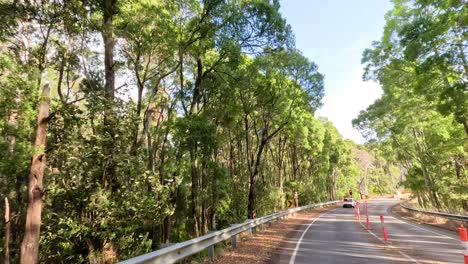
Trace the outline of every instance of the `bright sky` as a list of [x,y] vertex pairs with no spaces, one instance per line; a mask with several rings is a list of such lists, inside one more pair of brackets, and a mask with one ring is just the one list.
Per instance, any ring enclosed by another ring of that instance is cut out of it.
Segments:
[[358,143],[363,143],[364,140],[358,131],[352,128],[351,120],[358,115],[360,110],[364,110],[378,98],[383,92],[377,83],[362,81],[363,66],[361,64],[361,56],[364,49],[370,47],[373,40],[379,40],[383,30],[385,13],[391,9],[391,4],[389,0],[281,0],[281,11],[291,26],[296,37],[296,46],[306,56],[317,64],[321,73],[325,75],[325,96],[323,100],[323,106],[316,115],[326,117],[332,121],[342,135]]

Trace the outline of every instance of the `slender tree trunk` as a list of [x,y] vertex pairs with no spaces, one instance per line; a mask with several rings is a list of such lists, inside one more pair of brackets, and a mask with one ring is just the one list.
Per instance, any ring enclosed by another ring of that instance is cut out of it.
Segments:
[[284,140],[284,144],[281,137],[279,137],[279,141],[278,152],[279,150],[278,157],[278,170],[279,182],[280,202],[280,208],[283,209],[285,208],[285,204],[284,185],[284,156],[283,158],[284,152],[284,147],[286,140],[285,138]]
[[[199,221],[198,198],[199,176],[199,167],[198,148],[197,143],[195,143],[190,153],[192,166],[191,171],[191,178],[192,182],[191,191],[191,211],[193,219],[193,233],[196,238],[200,235],[199,230]],[[200,101],[201,97],[201,93],[203,76],[203,62],[201,57],[197,57],[197,70],[196,79],[193,92],[193,96],[192,101],[190,106],[190,110],[189,114],[193,115],[197,114]]]
[[195,146],[194,149],[191,154],[192,165],[191,172],[191,179],[192,183],[191,190],[191,210],[193,229],[193,233],[194,237],[199,237],[200,233],[199,234],[199,230],[198,197],[199,165],[199,161],[197,156],[196,153],[197,151]]
[[418,153],[420,163],[426,189],[429,193],[430,199],[437,208],[440,209],[440,203],[432,187],[432,185],[429,174],[427,170],[425,158],[423,154],[421,144],[420,146],[418,132],[414,127],[413,129],[413,134],[415,138],[415,141]]
[[103,0],[103,24],[104,28],[102,34],[104,45],[104,55],[105,77],[105,84],[106,94],[109,99],[113,99],[114,97],[115,80],[114,61],[113,59],[115,42],[113,34],[113,18],[115,11],[116,0]]
[[464,53],[463,45],[460,40],[457,44],[457,45],[459,52],[461,60],[462,60],[464,72],[466,78],[468,78],[468,63],[466,57]]
[[36,151],[33,155],[31,168],[29,177],[28,192],[28,204],[26,218],[25,235],[21,247],[21,263],[26,264],[33,264],[38,263],[39,245],[41,219],[43,188],[43,179],[46,166],[46,156],[45,152],[46,144],[46,140],[50,101],[49,95],[50,91],[49,84],[43,85],[42,98],[38,111],[37,126],[34,147]]
[[104,118],[104,129],[106,133],[110,138],[108,146],[106,146],[105,153],[108,158],[107,164],[103,176],[103,183],[104,187],[114,191],[117,187],[115,179],[115,174],[116,166],[114,158],[114,139],[115,135],[114,130],[114,117],[113,108],[115,92],[115,79],[114,58],[113,60],[115,42],[113,28],[113,17],[115,13],[116,5],[116,0],[102,0],[102,4],[103,20],[102,19],[103,27],[102,36],[104,44],[104,51],[105,91],[105,97],[107,101]]
[[162,243],[166,244],[170,242],[170,235],[172,227],[172,217],[169,215],[164,218],[163,229],[163,234]]
[[[139,131],[140,117],[142,109],[142,103],[143,89],[144,87],[142,83],[138,82],[138,93],[137,104],[136,108],[135,117],[138,121],[135,122],[135,126],[133,134],[133,142],[131,150],[132,153],[135,153],[138,147],[139,143]],[[147,120],[143,120],[144,123]]]
[[464,130],[465,130],[465,134],[468,135],[468,118],[465,118],[463,122]]
[[5,236],[3,249],[4,257],[4,262],[5,264],[9,264],[10,262],[9,242],[10,240],[10,212],[8,199],[9,198],[5,197],[5,214],[4,218],[5,222]]
[[198,110],[198,106],[200,102],[203,77],[203,62],[201,57],[197,57],[197,74],[194,87],[192,101],[190,107],[190,114],[195,114]]
[[[8,117],[8,125],[12,127],[16,126],[18,117],[16,110],[11,110]],[[16,137],[13,135],[7,135],[8,148],[10,153],[13,153],[16,143]],[[21,100],[20,98],[17,99]]]
[[250,181],[248,206],[248,218],[252,219],[253,217],[253,213],[255,212],[256,208],[256,190],[255,186],[257,175],[258,177],[261,161],[261,160],[264,148],[266,146],[267,142],[267,133],[265,128],[262,133],[262,135],[257,152],[253,170],[253,173],[250,174]]
[[255,179],[256,175],[251,175],[250,178],[249,184],[248,209],[248,217],[249,219],[253,219],[253,215],[256,207],[256,196]]
[[[217,176],[213,175],[211,178],[211,183],[210,181],[211,187],[211,207],[209,211],[209,229],[213,231],[216,230],[216,211],[218,198],[217,191]],[[218,152],[217,148],[214,152],[215,160],[216,164],[221,162],[216,158],[220,156],[216,155]]]
[[[466,163],[467,161],[464,155],[463,154],[459,154],[454,157],[454,165],[457,177],[457,179],[461,182],[466,181],[465,170]],[[466,199],[461,201],[462,208],[467,212],[468,212],[468,199],[467,201]]]
[[291,157],[292,165],[291,163],[292,169],[292,174],[294,182],[296,180],[297,180],[298,163],[297,158],[297,149],[295,144],[293,142],[291,149]]
[[419,191],[416,191],[416,194],[419,206],[422,207],[423,207],[423,202],[421,198],[421,195]]
[[[209,229],[209,227],[208,222],[210,217],[209,214],[209,203],[207,195],[203,195],[202,198],[202,216],[201,214],[202,220],[202,229],[203,235],[208,233]],[[206,173],[206,169],[207,165],[206,163],[206,159],[203,159],[202,163],[201,182],[201,188],[206,192],[208,189],[208,181]]]

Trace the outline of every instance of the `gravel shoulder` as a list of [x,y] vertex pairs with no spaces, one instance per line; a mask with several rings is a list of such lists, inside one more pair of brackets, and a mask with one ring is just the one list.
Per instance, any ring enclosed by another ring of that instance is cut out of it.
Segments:
[[238,246],[235,250],[229,247],[223,252],[218,255],[212,260],[205,261],[205,264],[243,264],[278,263],[278,259],[291,255],[284,251],[294,250],[295,245],[290,245],[291,238],[299,237],[310,221],[325,211],[332,210],[338,206],[328,206],[328,207],[312,209],[273,223],[271,227],[266,226],[263,231],[257,231],[252,238],[245,236],[239,239]]

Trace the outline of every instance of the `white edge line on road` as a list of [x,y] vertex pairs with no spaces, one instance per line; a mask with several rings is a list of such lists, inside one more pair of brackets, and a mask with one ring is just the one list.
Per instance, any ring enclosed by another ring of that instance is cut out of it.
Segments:
[[340,208],[336,208],[325,212],[321,214],[312,221],[303,232],[301,236],[298,241],[297,240],[296,246],[289,262],[289,264],[294,264],[295,262],[296,255],[298,251],[303,238],[307,232],[314,223],[314,222],[320,218],[324,215],[331,212],[336,210]]
[[444,237],[447,238],[454,240],[459,241],[458,239],[451,237],[445,234],[434,231],[417,225],[409,220],[402,218],[404,217],[398,216],[391,211],[392,207],[388,207],[386,211],[391,216],[412,226],[422,230],[424,230]]
[[364,224],[360,222],[360,225],[365,229],[372,235],[386,245],[391,248],[396,250],[397,252],[411,261],[413,261],[415,263],[420,263],[415,259],[404,253],[392,246],[387,243],[386,243],[379,237],[373,232],[372,231],[367,229],[364,225]]

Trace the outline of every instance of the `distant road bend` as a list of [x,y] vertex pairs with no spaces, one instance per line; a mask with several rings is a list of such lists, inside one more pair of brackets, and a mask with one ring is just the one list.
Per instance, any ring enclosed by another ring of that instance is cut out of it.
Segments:
[[[350,264],[385,263],[463,263],[463,249],[456,234],[443,230],[404,221],[389,215],[389,209],[398,202],[397,200],[380,198],[368,202],[368,207],[371,226],[371,230],[367,231],[364,226],[355,221],[354,209],[346,208],[338,208],[327,211],[315,218],[295,232],[295,235],[286,242],[279,255],[272,263],[279,264],[342,263]],[[387,232],[390,243],[383,244],[379,215],[384,214]],[[365,216],[361,220],[365,225]]]

